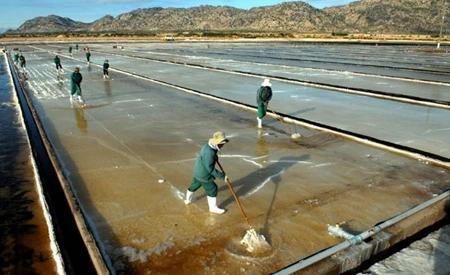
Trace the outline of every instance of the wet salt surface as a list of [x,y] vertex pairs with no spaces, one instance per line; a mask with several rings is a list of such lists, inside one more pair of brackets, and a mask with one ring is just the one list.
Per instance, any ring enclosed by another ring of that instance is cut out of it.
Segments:
[[[436,64],[442,55],[435,56],[436,61],[428,60],[420,65],[427,64],[422,71],[411,71],[422,68],[419,66],[409,66],[405,59],[401,65],[406,72],[389,68],[401,56],[408,56],[413,60],[420,57],[411,53],[407,54],[398,49],[392,49],[392,55],[394,59],[387,60],[382,64],[372,64],[370,59],[364,62],[353,63],[345,60],[357,57],[358,47],[347,46],[342,48],[337,52],[323,58],[325,45],[317,52],[313,52],[312,46],[302,49],[294,47],[286,47],[275,50],[271,47],[265,47],[260,50],[265,52],[254,54],[255,48],[254,44],[251,49],[245,49],[245,45],[228,51],[224,45],[220,45],[220,49],[214,48],[205,49],[201,46],[192,49],[184,46],[177,50],[167,49],[149,48],[145,45],[129,47],[118,54],[145,57],[179,63],[196,64],[196,65],[243,72],[264,74],[294,79],[301,81],[314,82],[351,88],[375,90],[384,93],[405,95],[439,100],[450,101],[450,97],[445,91],[449,85],[447,77],[441,74],[428,72],[428,70],[447,72],[443,66]],[[305,64],[295,60],[303,51],[315,56],[316,62]],[[101,53],[105,52],[117,54],[117,52],[108,47],[102,47],[99,44]],[[377,48],[365,46],[366,50],[377,51]],[[383,55],[387,54],[388,49],[382,48]],[[361,56],[367,56],[368,52],[361,52]],[[316,68],[317,64],[325,64],[325,66]],[[378,66],[366,71],[371,66]]]
[[[303,86],[287,82],[278,82],[272,79],[274,94],[271,106],[276,112],[332,126],[342,130],[349,131],[449,158],[450,126],[448,119],[448,110],[444,109],[410,104],[359,95],[342,93],[317,87]],[[300,80],[315,81],[348,87],[352,86],[408,96],[430,98],[450,103],[447,91],[449,83],[438,83],[448,78],[445,74],[440,73],[441,66],[422,55],[423,63],[427,65],[427,70],[420,72],[405,71],[402,79],[395,75],[396,70],[382,67],[378,68],[369,75],[354,75],[351,70],[356,71],[362,66],[354,65],[346,71],[340,71],[320,72],[316,79],[314,72],[307,72],[304,76],[305,68],[292,65],[288,66],[267,64],[265,60],[260,60],[256,57],[249,63],[231,60],[239,50],[233,48],[232,54],[228,55],[227,50],[223,49],[224,53],[206,61],[195,59],[192,54],[204,55],[205,45],[196,45],[196,50],[183,55],[178,51],[175,61],[182,64],[196,64],[217,67],[222,69],[292,78]],[[251,105],[255,105],[254,90],[260,85],[262,77],[252,77],[233,74],[222,71],[207,70],[198,68],[142,59],[148,57],[173,61],[173,52],[169,49],[161,49],[160,45],[137,44],[139,46],[130,46],[131,50],[115,50],[109,45],[92,45],[90,49],[98,50],[93,57],[100,65],[107,57],[117,63],[117,68],[161,81],[171,83],[206,93]],[[401,46],[397,53],[419,62],[420,55],[414,53],[406,53]],[[378,48],[380,56],[391,54],[392,49]],[[442,55],[432,56],[437,60],[442,59]],[[426,81],[415,81],[414,76],[421,79]],[[91,66],[90,70],[98,70],[97,67]],[[295,52],[291,52],[291,58],[295,57]],[[270,52],[275,52],[272,44]],[[46,48],[54,50],[55,46]],[[169,54],[162,54],[164,50]],[[156,55],[153,51],[160,51]],[[431,74],[429,70],[437,72]],[[385,78],[391,76],[395,79]],[[414,79],[404,78],[408,76]],[[349,46],[348,51],[353,49]]]
[[17,99],[13,93],[11,78],[7,71],[5,55],[1,54],[0,59],[0,189],[0,274],[57,274],[56,267],[50,246],[49,230],[46,224],[36,185],[36,181],[33,169],[28,142],[18,107]]
[[[193,95],[143,79],[111,71],[111,80],[103,81],[100,66],[85,64],[79,61],[63,60],[64,68],[82,65],[83,82],[82,87],[88,108],[70,108],[68,97],[68,70],[63,74],[61,83],[53,81],[57,78],[52,62],[52,54],[31,52],[27,54],[29,75],[28,88],[35,97],[34,103],[58,157],[92,226],[98,234],[101,244],[118,273],[141,273],[150,272],[158,274],[176,273],[181,274],[226,273],[266,274],[342,241],[328,236],[327,225],[344,221],[356,231],[363,231],[377,223],[408,209],[440,193],[450,185],[448,170],[360,144],[331,135],[296,126],[295,130],[304,137],[298,140],[291,139],[284,126],[274,118],[265,118],[262,131],[256,129],[256,112]],[[257,258],[228,249],[240,241],[248,229],[225,183],[218,181],[219,189],[218,204],[228,211],[222,215],[209,214],[203,190],[196,191],[197,203],[186,206],[183,201],[183,195],[191,180],[193,164],[198,150],[218,130],[224,131],[231,140],[220,153],[220,159],[254,228],[267,239],[275,252],[268,257]],[[253,99],[261,78],[223,76],[212,81],[205,81],[215,74],[205,70],[202,75],[182,74],[178,71],[165,71],[176,85],[180,79],[189,80],[190,86],[199,83],[198,89],[219,89],[219,93],[233,97],[239,94],[227,84],[238,83],[252,91],[242,97],[243,102]],[[160,67],[147,67],[150,63],[133,60],[133,65],[141,74]],[[122,60],[123,69],[132,67]],[[81,52],[74,54],[76,58],[84,58]]]

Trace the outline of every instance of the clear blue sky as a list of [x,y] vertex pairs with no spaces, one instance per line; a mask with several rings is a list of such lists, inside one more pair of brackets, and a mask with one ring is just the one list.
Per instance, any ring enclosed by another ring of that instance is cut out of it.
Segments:
[[[80,21],[86,23],[90,23],[106,15],[116,16],[136,9],[158,7],[166,8],[170,7],[181,8],[185,8],[196,7],[201,5],[222,6],[230,6],[242,9],[249,9],[253,7],[269,6],[292,1],[270,0],[171,0],[173,1],[165,0],[6,0],[2,0],[0,15],[0,29],[16,29],[22,25],[25,21],[40,16],[57,15],[63,17],[67,17],[75,21]],[[344,5],[357,0],[302,0],[312,6],[320,9],[325,7]]]

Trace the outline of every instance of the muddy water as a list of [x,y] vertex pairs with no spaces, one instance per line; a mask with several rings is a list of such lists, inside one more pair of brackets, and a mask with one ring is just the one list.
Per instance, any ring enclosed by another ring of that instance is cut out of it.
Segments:
[[0,274],[56,274],[55,265],[50,247],[49,233],[36,189],[35,178],[31,161],[28,141],[19,114],[17,102],[13,94],[9,75],[7,71],[4,55],[0,57],[0,162]]

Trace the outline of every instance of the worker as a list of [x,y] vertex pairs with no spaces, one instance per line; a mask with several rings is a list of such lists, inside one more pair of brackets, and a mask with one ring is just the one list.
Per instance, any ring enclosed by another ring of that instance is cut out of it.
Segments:
[[258,111],[257,124],[258,128],[262,128],[262,120],[265,115],[266,115],[269,101],[272,99],[272,90],[271,86],[272,86],[269,79],[265,79],[259,88],[258,87],[256,98]]
[[60,70],[62,71],[63,68],[62,67],[61,63],[60,58],[56,55],[54,59],[54,62],[56,66],[56,68],[59,74]]
[[218,153],[224,145],[230,141],[226,138],[224,132],[216,132],[213,136],[202,148],[199,153],[194,165],[194,173],[191,185],[187,190],[187,191],[184,203],[187,205],[195,201],[193,197],[194,192],[202,186],[205,190],[207,195],[207,200],[209,208],[209,212],[219,214],[223,214],[225,210],[217,206],[217,199],[218,187],[214,180],[217,178],[227,181],[228,177],[222,172],[217,170],[215,166],[218,160]]
[[108,72],[109,66],[109,61],[106,59],[103,64],[103,77],[104,79],[109,78],[109,70]]
[[78,98],[78,100],[81,104],[83,106],[85,105],[84,98],[83,99],[81,88],[82,76],[80,72],[80,70],[78,66],[76,66],[70,76],[71,84],[70,97],[70,101],[73,105],[73,98],[74,94],[77,94]]

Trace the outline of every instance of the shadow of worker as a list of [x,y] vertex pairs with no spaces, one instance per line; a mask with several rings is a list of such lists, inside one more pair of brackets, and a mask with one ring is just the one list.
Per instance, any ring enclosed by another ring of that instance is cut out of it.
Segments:
[[85,117],[84,110],[85,109],[79,108],[73,108],[75,115],[77,126],[81,133],[84,136],[88,134],[88,123]]
[[[282,176],[287,170],[296,165],[306,161],[310,158],[309,154],[304,154],[304,155],[293,157],[294,156],[283,157],[267,166],[257,170],[246,176],[233,182],[232,185],[238,198],[244,198],[249,197],[261,190],[267,185],[274,184],[275,186],[265,219],[265,225],[262,232],[268,241],[270,242],[270,238],[268,234],[268,220],[272,211],[274,203],[278,192],[278,188],[282,181]],[[234,198],[231,196],[222,202],[221,206],[224,207],[233,202]],[[229,186],[223,186],[219,189],[225,189]]]

